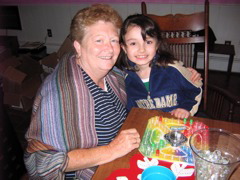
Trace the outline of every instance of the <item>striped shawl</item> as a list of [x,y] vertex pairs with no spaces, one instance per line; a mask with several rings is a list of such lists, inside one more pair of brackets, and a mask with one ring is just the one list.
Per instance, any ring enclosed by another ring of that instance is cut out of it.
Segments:
[[[28,146],[25,155],[25,163],[31,177],[35,179],[64,179],[64,172],[68,162],[67,152],[68,152],[74,149],[96,147],[98,143],[97,135],[95,129],[95,121],[94,102],[89,90],[84,81],[79,65],[76,64],[75,55],[68,55],[61,60],[53,73],[46,79],[37,95],[34,103],[31,123],[29,129],[26,134],[26,138],[28,141]],[[113,90],[123,104],[126,105],[126,97],[124,79],[120,70],[115,69],[115,68],[106,75],[106,79]],[[89,179],[93,173],[90,168],[84,170],[80,170],[76,173],[84,179]]]

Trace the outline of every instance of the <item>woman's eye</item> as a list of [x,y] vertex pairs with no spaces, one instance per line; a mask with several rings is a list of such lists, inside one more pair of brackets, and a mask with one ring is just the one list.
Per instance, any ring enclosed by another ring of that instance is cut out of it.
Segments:
[[103,41],[101,39],[97,39],[97,40],[95,41],[99,43]]
[[129,43],[130,46],[133,46],[137,44],[134,42]]
[[112,42],[117,43],[119,43],[119,40],[117,39],[113,39]]

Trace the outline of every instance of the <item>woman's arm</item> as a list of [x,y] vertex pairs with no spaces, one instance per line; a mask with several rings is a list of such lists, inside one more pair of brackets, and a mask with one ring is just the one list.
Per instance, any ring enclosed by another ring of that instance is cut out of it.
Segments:
[[[28,173],[31,178],[42,179],[63,179],[65,172],[76,171],[88,168],[107,163],[125,155],[134,149],[139,147],[140,143],[140,136],[136,129],[129,129],[127,130],[122,130],[119,134],[109,145],[90,148],[88,149],[76,149],[71,151],[67,153],[54,150],[40,150],[36,151],[32,147],[33,152],[30,152],[30,147],[28,149],[29,151],[26,151],[24,157],[25,163]],[[40,146],[44,149],[51,147],[46,145],[45,145],[38,141],[34,141],[29,144],[36,146]]]
[[125,155],[130,152],[134,149],[139,147],[140,143],[140,136],[136,129],[127,129],[129,130],[124,130],[119,133],[119,134],[109,145],[103,146],[87,149],[79,149],[73,150],[68,153],[69,161],[67,166],[66,171],[74,171],[103,164],[110,162],[116,159]]
[[191,76],[191,80],[193,83],[197,81],[201,81],[202,79],[201,74],[196,71],[196,69],[190,67],[186,68],[192,73]]
[[43,150],[29,153],[31,152],[25,152],[24,157],[25,164],[27,171],[28,169],[28,174],[31,179],[47,179],[45,180],[53,179],[57,179],[61,180],[64,179],[64,174],[63,172],[65,171],[68,160],[67,154],[63,152],[59,152],[52,150]]

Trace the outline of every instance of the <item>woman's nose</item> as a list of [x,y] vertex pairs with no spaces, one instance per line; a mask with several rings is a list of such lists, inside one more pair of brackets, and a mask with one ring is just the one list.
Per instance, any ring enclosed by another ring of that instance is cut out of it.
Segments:
[[111,42],[107,42],[105,45],[105,48],[110,51],[113,51],[113,44],[112,46]]

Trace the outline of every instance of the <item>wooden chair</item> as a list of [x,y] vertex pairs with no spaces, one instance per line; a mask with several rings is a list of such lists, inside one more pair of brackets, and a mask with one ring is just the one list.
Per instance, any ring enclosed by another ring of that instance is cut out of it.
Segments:
[[208,97],[206,115],[211,118],[221,120],[233,121],[234,120],[239,122],[239,116],[240,114],[236,114],[236,112],[240,112],[237,110],[240,109],[240,97],[237,97],[233,95],[228,91],[214,85],[210,84],[208,84]]
[[[196,13],[190,14],[170,14],[163,16],[152,14],[147,14],[147,7],[145,2],[141,2],[142,14],[149,16],[159,24],[160,28],[163,32],[163,36],[168,39],[167,40],[170,46],[170,48],[173,52],[176,58],[182,61],[188,67],[192,67],[196,68],[196,62],[193,62],[193,58],[194,46],[197,43],[203,43],[205,47],[204,54],[204,93],[203,91],[204,103],[203,107],[205,111],[207,108],[207,90],[208,78],[209,56],[208,34],[209,20],[209,4],[208,0],[205,0],[205,7],[203,12]],[[204,29],[204,36],[198,36],[195,32],[199,31]]]

